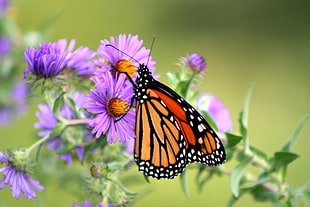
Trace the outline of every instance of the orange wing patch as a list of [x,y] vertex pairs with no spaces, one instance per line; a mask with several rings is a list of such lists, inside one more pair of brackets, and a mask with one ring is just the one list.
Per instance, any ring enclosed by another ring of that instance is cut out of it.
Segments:
[[158,91],[156,91],[152,92],[153,91],[149,89],[146,91],[150,91],[153,93],[156,93],[158,97],[162,100],[164,100],[165,103],[170,112],[173,114],[177,121],[180,127],[183,134],[187,139],[185,140],[190,143],[188,143],[186,144],[196,145],[196,138],[192,130],[187,121],[186,113],[184,111],[181,105],[175,100],[164,94]]
[[178,160],[176,156],[180,155],[180,148],[179,144],[181,133],[175,124],[168,118],[170,113],[160,100],[155,92],[149,89],[148,91],[148,95],[155,99],[148,100],[143,103],[137,102],[136,105],[137,114],[136,117],[136,125],[135,154],[140,160],[145,161],[149,160],[153,166],[166,168],[170,165],[176,164]]

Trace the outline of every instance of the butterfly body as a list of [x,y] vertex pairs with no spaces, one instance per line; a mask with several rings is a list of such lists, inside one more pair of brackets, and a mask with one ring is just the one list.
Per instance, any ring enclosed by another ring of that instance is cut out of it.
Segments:
[[135,86],[134,98],[136,99],[136,135],[134,151],[134,158],[140,171],[149,176],[159,179],[171,179],[180,174],[185,168],[188,163],[199,162],[211,166],[215,166],[221,164],[225,161],[226,157],[224,148],[219,138],[207,122],[196,109],[195,109],[186,101],[174,91],[167,86],[154,79],[151,74],[146,65],[140,64],[138,72],[139,74]]

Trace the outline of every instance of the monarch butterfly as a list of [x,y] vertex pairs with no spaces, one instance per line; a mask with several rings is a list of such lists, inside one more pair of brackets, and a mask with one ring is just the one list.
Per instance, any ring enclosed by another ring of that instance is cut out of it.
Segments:
[[217,135],[200,113],[178,94],[169,87],[154,79],[146,64],[139,64],[138,72],[138,76],[135,83],[127,73],[127,77],[134,86],[134,98],[136,101],[136,119],[135,130],[136,136],[134,146],[134,159],[138,166],[139,171],[141,171],[146,175],[158,179],[172,179],[181,173],[189,163],[198,162],[211,166],[215,166],[223,163],[227,159],[223,145]]
[[188,163],[199,162],[211,166],[222,164],[226,160],[225,150],[220,140],[214,131],[203,117],[186,101],[174,91],[167,86],[155,80],[146,65],[140,64],[138,71],[138,77],[136,81],[134,95],[136,102],[136,124],[135,128],[136,136],[134,147],[134,158],[140,171],[149,176],[159,179],[171,179],[180,174],[185,168]]

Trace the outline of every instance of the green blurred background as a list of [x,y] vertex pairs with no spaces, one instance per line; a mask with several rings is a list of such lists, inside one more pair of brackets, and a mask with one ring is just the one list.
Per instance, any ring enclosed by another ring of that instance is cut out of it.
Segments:
[[[112,1],[98,0],[14,0],[13,4],[16,8],[17,22],[24,31],[38,29],[44,20],[56,11],[60,11],[61,15],[54,24],[49,40],[56,41],[61,38],[77,38],[77,45],[89,46],[96,51],[100,40],[123,33],[139,34],[140,39],[144,39],[146,48],[151,45],[152,35],[156,35],[152,56],[157,62],[156,72],[161,74],[161,81],[166,82],[165,72],[179,70],[175,64],[178,58],[197,51],[207,59],[208,69],[202,86],[203,90],[214,93],[230,109],[235,129],[238,134],[238,118],[247,86],[253,79],[256,83],[252,97],[249,119],[249,127],[250,143],[260,148],[271,155],[288,140],[301,117],[310,112],[310,71],[309,67],[310,33],[310,1],[254,0],[217,1],[207,0],[160,0],[142,1],[134,0],[128,1],[116,0]],[[160,181],[152,180],[151,184],[145,184],[150,193],[140,195],[133,206],[225,206],[230,198],[229,178],[225,176],[211,180],[200,194],[193,182],[195,171],[188,170],[190,197],[186,198],[181,191],[178,178],[171,181]],[[37,120],[35,114],[36,106],[32,106],[27,115],[13,122],[12,127],[0,128],[1,150],[11,146],[29,146],[35,138],[36,131],[32,125]],[[310,170],[309,153],[310,124],[308,122],[293,150],[302,157],[289,166],[287,181],[294,187],[302,185],[309,179]],[[44,197],[46,206],[71,206],[72,201],[77,198],[56,186],[48,185],[38,198]],[[0,190],[0,206],[36,206],[36,202],[22,198],[17,200],[12,199],[10,189]],[[255,203],[250,196],[245,196],[235,206],[273,206],[268,203]],[[233,163],[227,163],[227,167],[232,167]],[[136,167],[131,172],[136,173]]]

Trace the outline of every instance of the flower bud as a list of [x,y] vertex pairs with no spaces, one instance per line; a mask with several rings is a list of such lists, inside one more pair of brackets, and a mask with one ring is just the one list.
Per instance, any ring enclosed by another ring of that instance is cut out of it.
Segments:
[[189,66],[191,70],[195,71],[197,70],[201,71],[206,70],[206,64],[205,60],[201,55],[197,53],[194,53],[188,56],[186,62],[187,60],[187,65]]

